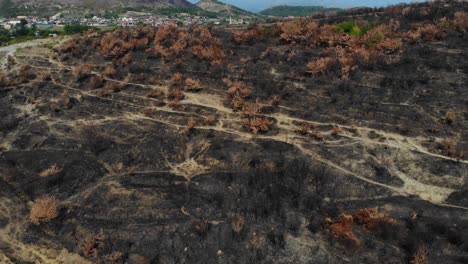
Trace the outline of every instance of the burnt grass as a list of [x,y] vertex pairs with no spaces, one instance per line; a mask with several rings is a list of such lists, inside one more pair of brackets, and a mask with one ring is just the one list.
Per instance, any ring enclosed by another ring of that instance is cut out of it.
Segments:
[[[130,62],[123,64],[103,55],[95,44],[107,32],[90,34],[73,39],[77,52],[65,51],[59,46],[45,57],[27,55],[27,50],[15,55],[16,64],[3,71],[12,82],[0,85],[0,257],[15,263],[51,263],[62,250],[74,255],[75,263],[211,263],[411,263],[418,249],[427,248],[428,263],[468,263],[468,167],[466,157],[468,148],[467,117],[468,33],[450,28],[441,40],[403,42],[397,63],[359,64],[348,80],[338,77],[340,69],[333,66],[323,75],[315,76],[307,72],[306,64],[320,57],[321,48],[289,43],[281,39],[278,25],[266,24],[256,40],[237,43],[231,37],[236,29],[212,27],[209,31],[226,55],[219,65],[193,55],[189,49],[174,57],[161,58],[143,49],[133,49]],[[376,24],[386,23],[396,16],[402,32],[409,30],[412,24],[453,17],[454,12],[468,10],[468,5],[449,1],[448,7],[441,3],[412,5],[413,10],[403,17],[386,10],[365,10],[351,14]],[[231,111],[225,78],[247,84],[253,90],[246,102],[266,102],[277,96],[280,104],[265,106],[257,116],[272,121],[268,131],[254,135],[246,128],[240,111]],[[377,208],[397,223],[379,222],[373,229],[354,222],[352,230],[361,243],[357,249],[348,240],[333,236],[327,221],[365,208]],[[32,201],[44,195],[53,196],[61,201],[59,216],[41,225],[29,224],[28,219]],[[175,86],[171,80],[176,73],[200,81],[203,89],[199,92],[184,92],[186,97],[174,106],[166,96]],[[40,172],[54,164],[63,169],[56,174],[41,178]],[[74,69],[91,64],[91,73],[76,78]],[[114,64],[116,72],[111,78],[103,72],[108,64]],[[350,18],[333,17],[318,23],[339,23]],[[149,98],[150,91],[159,89],[163,94]],[[305,123],[311,126],[306,134],[299,132]],[[447,112],[457,113],[453,121],[447,120]],[[129,29],[142,35],[146,28]],[[101,83],[92,82],[93,76],[99,76]],[[335,134],[329,132],[337,126],[341,130]],[[214,118],[213,124],[206,123],[209,116]]]

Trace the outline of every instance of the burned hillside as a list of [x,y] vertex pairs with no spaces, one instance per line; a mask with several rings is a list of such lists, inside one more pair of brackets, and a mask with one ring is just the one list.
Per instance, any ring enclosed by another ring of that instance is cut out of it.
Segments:
[[38,43],[7,52],[0,77],[0,206],[0,262],[17,263],[463,263],[468,260],[468,163],[467,156],[468,3],[443,1],[340,13],[336,15],[255,25],[244,28],[206,27],[141,26],[101,32],[91,31],[53,45]]

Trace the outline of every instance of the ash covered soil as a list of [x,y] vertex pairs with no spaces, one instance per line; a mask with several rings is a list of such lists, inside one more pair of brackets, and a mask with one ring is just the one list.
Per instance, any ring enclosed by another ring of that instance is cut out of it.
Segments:
[[[104,32],[89,32],[71,39],[46,40],[0,48],[2,69],[0,79],[0,263],[466,263],[468,259],[468,162],[467,97],[468,61],[467,4],[451,1],[350,12],[342,16],[252,26],[248,28],[208,28],[140,27]],[[37,206],[44,197],[55,201],[53,208]],[[34,209],[40,209],[44,218],[37,218]]]

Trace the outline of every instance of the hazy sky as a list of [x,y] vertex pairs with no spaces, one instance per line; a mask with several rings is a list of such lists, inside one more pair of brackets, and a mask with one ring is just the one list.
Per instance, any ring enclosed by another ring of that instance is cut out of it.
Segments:
[[[272,6],[288,4],[286,5],[304,5],[315,6],[338,7],[345,8],[359,6],[368,6],[372,7],[379,6],[383,6],[405,2],[422,2],[423,0],[412,1],[404,0],[221,0],[219,1],[232,4],[244,9],[251,11],[259,11]],[[198,0],[188,0],[193,3],[199,2]]]

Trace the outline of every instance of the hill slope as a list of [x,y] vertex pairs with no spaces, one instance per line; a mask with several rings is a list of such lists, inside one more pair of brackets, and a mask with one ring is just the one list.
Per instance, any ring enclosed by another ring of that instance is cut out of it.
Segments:
[[81,37],[41,39],[0,48],[0,263],[100,263],[104,264],[177,263],[348,263],[415,263],[418,258],[427,258],[427,263],[462,264],[468,253],[468,146],[465,86],[468,81],[468,2],[454,2],[450,7],[441,1],[408,6],[392,7],[388,13],[372,10],[354,17],[369,19],[358,23],[341,23],[342,15],[331,15],[322,21],[301,19],[239,28],[205,27],[141,26],[89,33]]
[[283,5],[279,6],[275,6],[264,10],[260,12],[260,14],[268,16],[286,17],[289,16],[307,16],[315,13],[326,12],[332,12],[341,10],[338,8],[327,8],[320,6],[292,6]]
[[51,1],[41,0],[13,0],[12,2],[17,6],[36,6],[42,7],[46,6],[69,7],[103,8],[128,7],[141,7],[139,6],[158,7],[183,6],[189,7],[194,5],[189,2],[185,0],[98,0],[94,1],[90,0],[55,0]]
[[206,11],[222,14],[229,15],[251,15],[251,13],[242,9],[239,8],[232,5],[226,4],[216,0],[200,0],[196,5],[200,8]]

